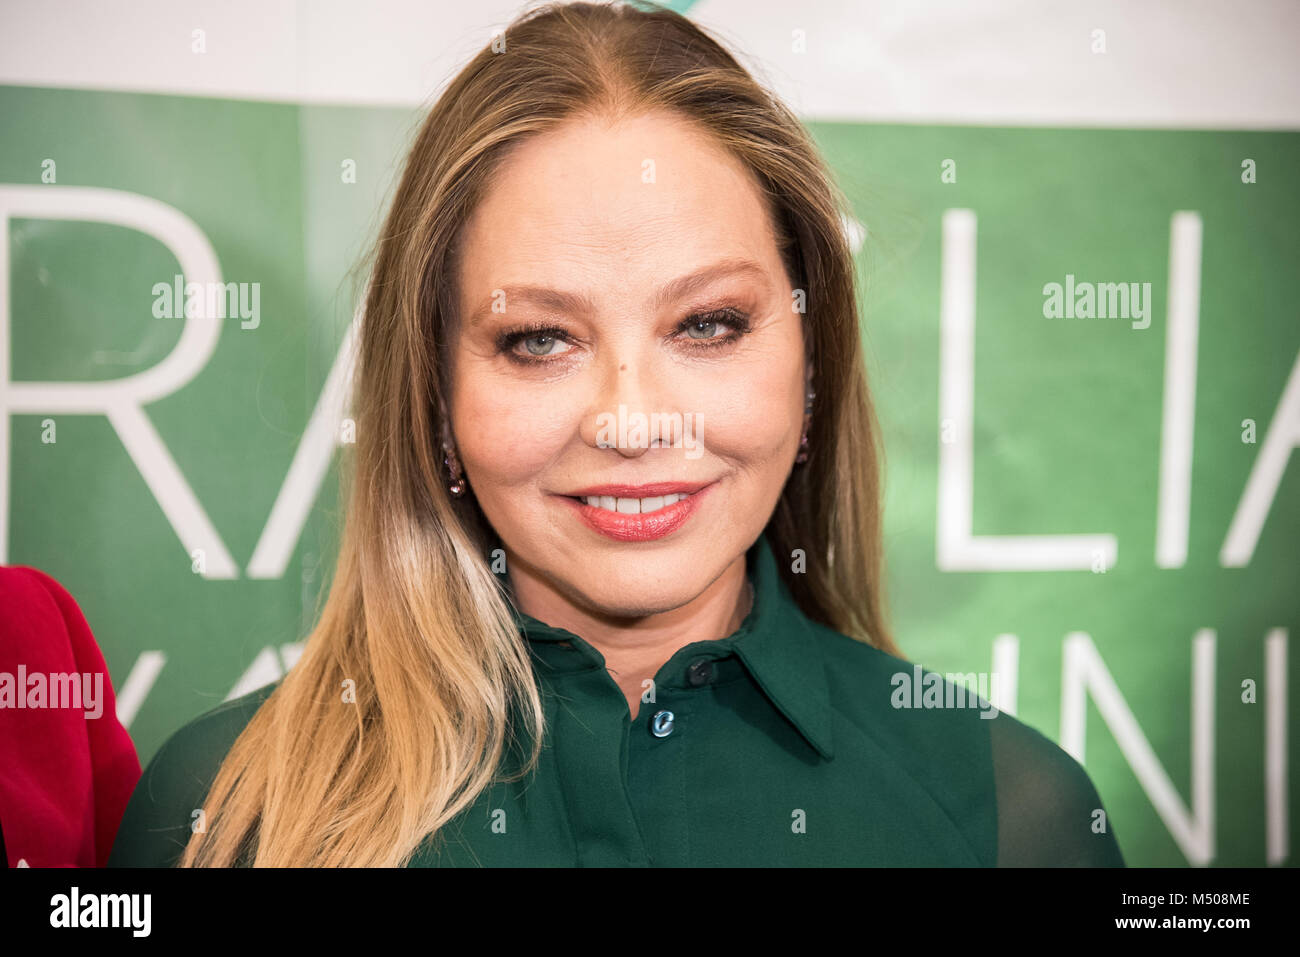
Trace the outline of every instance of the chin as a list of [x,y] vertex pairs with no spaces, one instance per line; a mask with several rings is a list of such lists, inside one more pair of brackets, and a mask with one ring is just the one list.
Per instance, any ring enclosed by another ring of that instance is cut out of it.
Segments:
[[579,603],[604,616],[623,618],[637,618],[671,611],[689,603],[706,590],[722,569],[717,569],[715,574],[708,574],[695,562],[670,561],[662,574],[642,557],[630,553],[625,560],[601,563],[587,569],[593,577],[579,582],[566,581],[563,586]]

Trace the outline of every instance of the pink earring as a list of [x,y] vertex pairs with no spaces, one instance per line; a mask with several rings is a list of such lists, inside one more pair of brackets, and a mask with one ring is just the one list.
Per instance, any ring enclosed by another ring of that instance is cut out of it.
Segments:
[[453,497],[461,497],[466,490],[467,484],[462,473],[460,464],[453,444],[445,439],[443,443],[444,457],[444,463],[447,468],[452,480],[447,489]]

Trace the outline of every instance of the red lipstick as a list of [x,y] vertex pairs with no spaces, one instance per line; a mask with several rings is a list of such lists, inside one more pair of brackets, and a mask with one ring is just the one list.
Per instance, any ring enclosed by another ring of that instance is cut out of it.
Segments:
[[[665,537],[683,526],[699,507],[713,483],[660,482],[634,486],[609,484],[589,487],[561,498],[575,510],[578,518],[595,531],[611,539],[628,542],[650,541]],[[617,498],[647,498],[664,496],[671,494],[685,494],[686,498],[652,512],[631,514],[612,511],[587,504],[583,499],[592,496],[611,496]]]

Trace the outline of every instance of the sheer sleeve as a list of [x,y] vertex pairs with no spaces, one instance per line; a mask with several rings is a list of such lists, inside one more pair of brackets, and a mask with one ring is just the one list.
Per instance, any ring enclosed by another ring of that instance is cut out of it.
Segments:
[[1004,713],[991,720],[991,738],[997,808],[997,866],[1002,867],[1121,867],[1125,864],[1108,815],[1086,771],[1073,757],[1033,728]]

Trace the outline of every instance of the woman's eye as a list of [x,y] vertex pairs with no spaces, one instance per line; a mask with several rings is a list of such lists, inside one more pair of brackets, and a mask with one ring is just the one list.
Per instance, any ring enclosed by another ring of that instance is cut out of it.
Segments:
[[521,339],[519,343],[530,356],[548,356],[557,355],[567,351],[568,345],[554,335],[546,333],[528,335]]
[[714,337],[719,325],[719,321],[708,319],[688,320],[685,330],[689,338],[700,339],[709,339]]
[[[498,350],[512,360],[521,363],[538,363],[558,358],[574,350],[568,333],[559,328],[524,328],[502,334],[497,343]],[[674,336],[679,339],[683,336],[697,343],[700,348],[724,347],[735,342],[749,331],[749,323],[746,315],[735,310],[728,309],[710,311],[690,316],[677,327]]]
[[731,309],[725,309],[689,316],[678,328],[678,334],[710,347],[721,346],[734,342],[749,332],[749,323],[746,315]]

